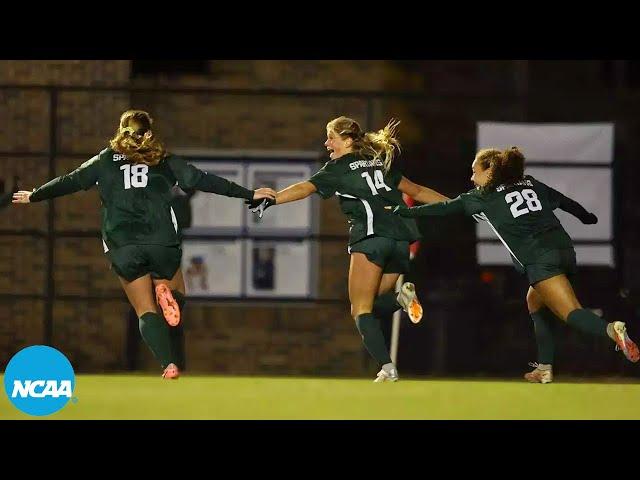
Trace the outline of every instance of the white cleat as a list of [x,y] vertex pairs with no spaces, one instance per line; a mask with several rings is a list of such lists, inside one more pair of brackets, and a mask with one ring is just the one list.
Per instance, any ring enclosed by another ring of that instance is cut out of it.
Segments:
[[423,309],[417,297],[414,284],[410,282],[405,282],[398,293],[397,300],[404,310],[408,315],[410,320],[415,324],[419,323],[423,316]]
[[617,321],[613,323],[613,331],[615,335],[614,341],[616,342],[616,350],[622,351],[626,358],[633,363],[640,361],[640,353],[637,346],[629,337],[626,330],[626,326],[624,322]]
[[396,367],[391,364],[385,364],[382,368],[378,373],[374,383],[389,382],[395,382],[399,380],[398,373]]

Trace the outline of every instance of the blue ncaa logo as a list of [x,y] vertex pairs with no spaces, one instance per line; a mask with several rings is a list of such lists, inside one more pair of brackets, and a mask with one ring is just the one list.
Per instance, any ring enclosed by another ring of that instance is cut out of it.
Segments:
[[21,350],[11,358],[5,370],[4,379],[5,391],[9,399],[17,408],[25,413],[36,416],[42,416],[54,413],[63,408],[72,396],[75,385],[75,374],[71,364],[64,354],[52,347],[41,345],[26,347]]

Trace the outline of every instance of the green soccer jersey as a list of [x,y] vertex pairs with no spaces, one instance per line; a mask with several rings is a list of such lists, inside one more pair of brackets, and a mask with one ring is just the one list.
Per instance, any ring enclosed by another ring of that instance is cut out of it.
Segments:
[[514,264],[527,265],[535,263],[542,253],[556,249],[573,249],[572,241],[553,212],[558,207],[579,218],[584,223],[593,223],[594,216],[573,200],[530,176],[525,176],[523,180],[509,185],[501,185],[489,191],[475,189],[461,195],[454,199],[445,202],[417,207],[398,212],[403,216],[412,217],[427,215],[446,215],[458,213],[470,215],[477,214],[484,214],[490,226],[498,236],[513,257]]
[[316,173],[309,180],[316,188],[321,197],[326,199],[334,195],[338,196],[342,211],[347,216],[350,227],[349,245],[369,236],[379,236],[412,242],[418,239],[420,235],[414,220],[398,217],[384,207],[389,206],[404,205],[402,194],[397,187],[403,175],[393,166],[385,176],[383,169],[383,161],[373,160],[350,153],[328,162]]
[[102,234],[105,251],[127,245],[152,245],[179,246],[178,226],[175,213],[170,205],[173,200],[172,187],[177,184],[184,190],[194,189],[234,197],[253,199],[253,192],[225,179],[198,169],[175,155],[169,155],[154,166],[129,163],[126,156],[107,148],[70,173],[59,177],[36,189],[29,200],[36,202],[76,192],[82,189],[87,190],[97,184],[102,204]]

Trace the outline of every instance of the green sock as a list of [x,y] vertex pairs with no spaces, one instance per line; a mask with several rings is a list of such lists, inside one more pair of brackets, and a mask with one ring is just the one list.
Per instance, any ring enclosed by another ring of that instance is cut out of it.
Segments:
[[176,363],[171,352],[171,346],[169,336],[169,326],[161,315],[151,312],[145,312],[139,319],[139,329],[143,339],[163,368],[165,368],[171,363]]
[[373,314],[377,317],[382,319],[386,318],[390,316],[401,307],[397,301],[397,292],[392,291],[379,295],[375,300],[373,306]]
[[364,345],[372,357],[381,365],[386,364],[391,362],[389,353],[381,327],[379,319],[375,317],[372,313],[365,313],[356,317],[356,325],[362,337]]
[[183,327],[184,323],[184,308],[186,300],[183,294],[176,290],[172,290],[172,293],[179,307],[181,319],[180,323],[174,327],[169,326],[170,342],[171,346],[172,356],[176,361],[178,368],[182,370],[186,368],[185,347],[184,331]]
[[556,317],[553,314],[548,308],[544,307],[539,310],[530,314],[534,324],[535,334],[538,351],[538,357],[537,362],[541,364],[553,364],[555,346],[553,330],[553,323]]
[[567,323],[574,328],[593,335],[608,337],[607,332],[607,322],[589,310],[585,309],[576,309],[569,314],[567,318]]

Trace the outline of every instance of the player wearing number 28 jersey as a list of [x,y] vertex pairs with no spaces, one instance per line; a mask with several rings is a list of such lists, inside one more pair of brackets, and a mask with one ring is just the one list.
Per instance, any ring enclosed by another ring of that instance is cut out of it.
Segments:
[[508,250],[517,269],[527,275],[530,285],[527,297],[527,304],[534,323],[538,348],[538,362],[534,363],[535,370],[524,376],[529,382],[548,383],[552,381],[551,366],[554,354],[553,319],[558,317],[573,327],[594,335],[611,338],[629,361],[637,362],[640,358],[637,346],[628,337],[624,322],[606,322],[588,309],[583,309],[576,297],[570,282],[570,277],[576,273],[576,257],[572,241],[552,211],[558,207],[574,215],[585,224],[597,224],[597,217],[576,202],[530,176],[524,176],[524,156],[516,146],[507,150],[485,149],[478,152],[472,164],[472,181],[477,188],[452,200],[436,204],[410,208],[396,207],[393,212],[407,219],[425,215],[482,214]]

